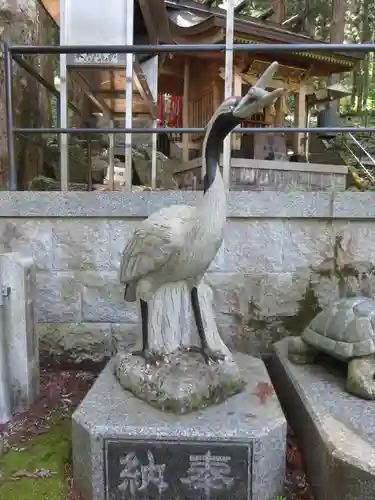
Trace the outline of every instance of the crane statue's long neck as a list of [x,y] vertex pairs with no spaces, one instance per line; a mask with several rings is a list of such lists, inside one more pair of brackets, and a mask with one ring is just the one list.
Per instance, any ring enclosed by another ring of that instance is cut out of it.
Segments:
[[219,110],[212,118],[207,126],[202,151],[202,159],[205,163],[206,171],[204,186],[204,194],[200,208],[200,221],[204,228],[208,225],[213,233],[221,234],[225,225],[226,215],[226,191],[222,176],[220,172],[219,164],[224,138],[240,123],[240,119],[234,117],[230,112],[224,113]]
[[219,183],[224,190],[224,186],[219,166],[219,161],[224,139],[236,126],[240,124],[241,120],[233,116],[229,111],[228,113],[215,114],[210,121],[207,126],[203,144],[202,155],[203,161],[205,162],[206,168],[205,184],[204,188],[205,196],[213,187],[213,185]]

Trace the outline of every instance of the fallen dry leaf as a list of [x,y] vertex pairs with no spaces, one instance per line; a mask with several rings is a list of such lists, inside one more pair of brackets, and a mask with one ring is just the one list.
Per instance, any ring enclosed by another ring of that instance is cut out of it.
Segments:
[[54,472],[44,469],[37,469],[35,472],[31,473],[24,470],[20,470],[13,473],[10,478],[13,480],[17,480],[25,478],[35,479],[40,478],[45,478],[50,477],[56,474],[56,472]]
[[267,382],[258,382],[255,393],[260,400],[261,403],[264,404],[267,402],[267,398],[272,397],[274,393],[274,390],[272,385]]

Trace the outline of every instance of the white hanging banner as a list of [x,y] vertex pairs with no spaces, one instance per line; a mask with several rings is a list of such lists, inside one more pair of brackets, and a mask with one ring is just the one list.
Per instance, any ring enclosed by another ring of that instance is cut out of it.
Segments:
[[[126,6],[127,0],[88,0],[66,0],[66,25],[63,30],[66,34],[66,45],[80,45],[88,47],[98,45],[102,46],[119,45],[126,45],[127,26],[126,11]],[[119,54],[103,53],[93,54],[84,53],[80,54],[71,54],[67,55],[67,64],[70,66],[110,66],[125,65],[126,54]]]

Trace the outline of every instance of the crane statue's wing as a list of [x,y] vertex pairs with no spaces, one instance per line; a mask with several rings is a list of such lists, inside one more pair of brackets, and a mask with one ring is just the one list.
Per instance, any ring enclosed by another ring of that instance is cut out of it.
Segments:
[[194,210],[192,207],[173,206],[165,208],[154,214],[140,224],[127,244],[122,254],[120,270],[120,279],[121,283],[129,284],[136,281],[150,273],[154,272],[164,266],[173,255],[181,249],[184,243],[183,236],[188,223],[191,221]]

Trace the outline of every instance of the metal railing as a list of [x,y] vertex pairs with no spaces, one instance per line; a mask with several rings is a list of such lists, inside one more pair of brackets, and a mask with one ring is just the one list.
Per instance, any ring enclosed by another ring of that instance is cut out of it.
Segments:
[[371,155],[363,146],[353,135],[354,134],[349,133],[349,137],[362,151],[369,159],[375,166],[375,160]]
[[[57,46],[17,45],[11,46],[4,44],[7,131],[7,137],[9,168],[9,190],[17,190],[17,172],[14,145],[15,134],[140,134],[155,134],[166,133],[170,134],[183,133],[204,133],[204,128],[84,128],[18,128],[14,126],[13,118],[12,93],[12,63],[14,59],[18,64],[21,60],[24,69],[30,72],[21,56],[26,55],[59,54],[59,55],[84,53],[89,54],[101,53],[134,54],[180,53],[219,52],[223,53],[227,51],[269,54],[276,55],[282,53],[320,52],[359,53],[375,52],[375,44],[371,43],[361,44],[334,44],[314,43],[310,44],[235,44],[229,49],[225,44],[157,45],[98,46]],[[300,133],[325,131],[340,133],[346,133],[362,131],[375,132],[375,127],[367,127],[360,129],[356,127],[299,128],[295,127],[278,127],[274,128],[236,128],[233,132],[242,133],[263,133],[291,132]],[[39,75],[37,78],[40,83],[46,84]],[[52,86],[47,82],[48,86]]]
[[344,146],[346,150],[351,156],[355,161],[357,165],[361,167],[362,169],[372,182],[374,182],[375,180],[374,176],[373,176],[362,162],[357,156],[347,143],[344,142]]

